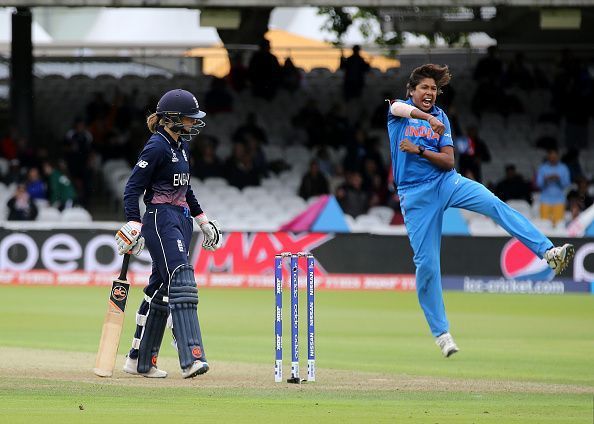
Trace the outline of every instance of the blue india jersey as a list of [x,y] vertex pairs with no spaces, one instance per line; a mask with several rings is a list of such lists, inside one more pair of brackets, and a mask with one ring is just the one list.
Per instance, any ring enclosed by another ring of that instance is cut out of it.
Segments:
[[[438,107],[434,105],[428,113],[440,120],[445,126],[445,133],[441,136],[434,132],[427,121],[418,119],[398,117],[393,115],[388,107],[387,127],[390,141],[393,177],[397,187],[404,187],[408,185],[416,184],[431,180],[448,171],[444,170],[433,164],[427,159],[417,155],[400,151],[398,146],[402,140],[409,139],[413,144],[422,146],[429,151],[439,152],[443,146],[453,146],[449,119],[445,113]],[[412,98],[403,102],[414,106]]]

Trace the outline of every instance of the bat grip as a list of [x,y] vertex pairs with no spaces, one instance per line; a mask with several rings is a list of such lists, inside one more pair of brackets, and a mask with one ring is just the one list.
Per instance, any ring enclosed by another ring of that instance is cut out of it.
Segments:
[[120,274],[119,276],[119,280],[125,281],[128,269],[131,254],[126,253],[124,256]]

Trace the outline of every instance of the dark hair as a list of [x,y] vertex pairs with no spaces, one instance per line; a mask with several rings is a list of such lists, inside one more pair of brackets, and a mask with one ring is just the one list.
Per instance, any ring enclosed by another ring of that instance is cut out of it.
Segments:
[[407,97],[410,97],[411,93],[420,82],[422,79],[431,78],[435,81],[438,89],[438,94],[440,94],[443,87],[448,85],[452,76],[447,65],[442,66],[435,64],[426,64],[414,69],[410,75],[407,85]]

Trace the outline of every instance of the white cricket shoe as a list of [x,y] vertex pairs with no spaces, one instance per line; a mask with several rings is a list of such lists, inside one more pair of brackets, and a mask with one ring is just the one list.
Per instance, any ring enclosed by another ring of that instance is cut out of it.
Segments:
[[450,333],[446,332],[436,338],[436,343],[440,348],[444,357],[448,357],[459,351],[459,349],[455,343]]
[[569,244],[565,244],[560,247],[554,247],[545,252],[544,257],[548,264],[550,268],[555,271],[555,275],[559,275],[569,264],[575,253],[575,249],[573,245]]
[[149,372],[145,373],[139,373],[137,370],[138,363],[138,359],[132,359],[127,356],[126,361],[123,367],[123,371],[130,374],[135,375],[140,375],[147,378],[166,378],[168,374],[166,371],[158,369],[157,367],[153,366],[150,368]]
[[209,369],[208,363],[200,361],[201,360],[196,360],[192,365],[187,368],[182,369],[182,376],[184,379],[191,378],[206,373]]

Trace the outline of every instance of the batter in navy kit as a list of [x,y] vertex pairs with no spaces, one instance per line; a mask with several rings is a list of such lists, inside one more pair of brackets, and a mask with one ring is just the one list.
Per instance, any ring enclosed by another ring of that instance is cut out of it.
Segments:
[[[125,211],[127,222],[116,234],[119,254],[139,254],[146,244],[152,259],[152,273],[144,290],[145,295],[136,316],[136,328],[131,349],[123,369],[127,373],[153,378],[164,378],[168,373],[157,368],[157,359],[164,332],[169,318],[179,356],[182,376],[188,379],[207,372],[209,368],[205,355],[197,313],[198,294],[192,266],[187,263],[193,227],[193,218],[197,222],[204,236],[202,246],[206,250],[215,250],[220,247],[222,240],[221,231],[216,221],[210,221],[202,210],[190,186],[189,142],[205,124],[202,119],[207,114],[200,110],[196,98],[188,91],[177,89],[165,93],[158,103],[156,112],[147,118],[148,129],[153,133],[144,147],[126,185],[124,196]],[[143,192],[146,210],[141,223],[138,201]]]

